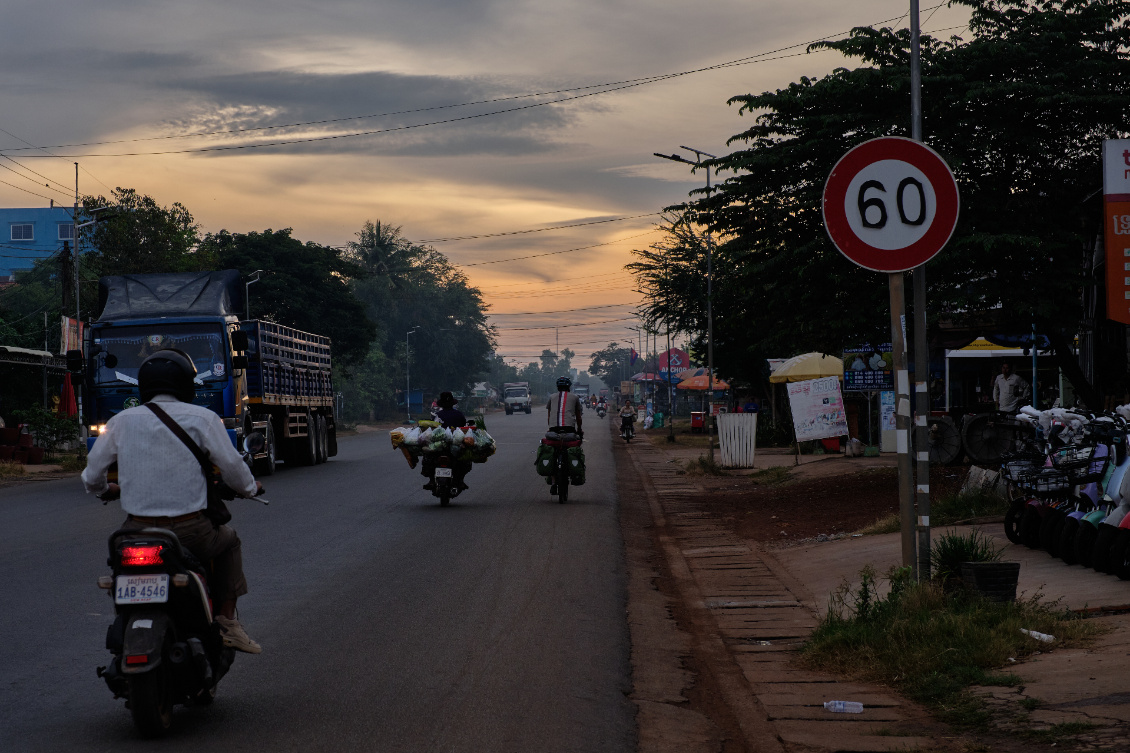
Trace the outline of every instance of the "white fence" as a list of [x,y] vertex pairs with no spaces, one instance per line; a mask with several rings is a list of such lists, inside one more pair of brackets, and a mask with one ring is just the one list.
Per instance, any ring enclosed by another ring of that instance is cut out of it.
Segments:
[[725,467],[747,468],[754,466],[754,461],[758,413],[724,413],[717,416],[721,455],[721,464]]

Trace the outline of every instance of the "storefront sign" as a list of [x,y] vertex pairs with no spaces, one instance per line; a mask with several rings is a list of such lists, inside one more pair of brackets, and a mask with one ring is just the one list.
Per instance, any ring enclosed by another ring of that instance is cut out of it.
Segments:
[[843,390],[862,391],[894,390],[893,377],[893,357],[891,343],[886,343],[874,348],[869,345],[845,349],[843,354],[844,370]]
[[797,441],[804,441],[843,436],[848,434],[847,422],[838,377],[827,377],[819,379],[791,383],[787,384]]
[[884,391],[880,393],[880,431],[896,431],[895,404],[895,392],[893,391]]
[[61,330],[60,353],[65,355],[68,350],[82,350],[83,328],[83,323],[75,319],[64,316],[61,319]]
[[1107,318],[1125,324],[1130,324],[1130,140],[1105,140],[1103,148],[1104,194],[1104,232],[1106,255]]

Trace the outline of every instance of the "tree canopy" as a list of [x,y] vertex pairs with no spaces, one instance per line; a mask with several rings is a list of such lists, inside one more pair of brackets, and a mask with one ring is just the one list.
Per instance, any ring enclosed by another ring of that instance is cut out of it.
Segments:
[[[1119,0],[954,0],[973,9],[968,39],[922,37],[923,140],[944,157],[958,180],[962,206],[958,226],[946,249],[928,265],[930,324],[988,321],[1002,330],[1037,324],[1062,342],[1075,333],[1085,314],[1080,303],[1089,254],[1102,226],[1095,197],[1101,186],[1101,140],[1124,134],[1130,113],[1130,3]],[[708,195],[673,210],[690,210],[714,232],[715,356],[724,373],[736,374],[751,349],[783,357],[810,350],[837,352],[846,344],[889,339],[886,276],[859,268],[837,252],[824,231],[820,196],[835,161],[857,144],[878,136],[909,135],[909,32],[861,27],[842,40],[816,44],[862,62],[860,68],[840,68],[821,78],[803,78],[779,90],[733,97],[741,115],[753,115],[754,123],[729,141],[745,147],[708,163],[727,178]],[[650,314],[683,323],[699,321],[700,232],[694,232],[681,216],[667,223],[672,242],[641,253],[634,269],[642,285],[655,292]]]

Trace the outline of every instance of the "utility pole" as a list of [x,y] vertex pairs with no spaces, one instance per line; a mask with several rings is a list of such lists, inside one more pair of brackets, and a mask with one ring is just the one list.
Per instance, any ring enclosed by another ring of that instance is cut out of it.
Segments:
[[[714,370],[713,347],[712,286],[712,256],[713,244],[709,221],[704,223],[707,252],[707,321],[708,399],[705,420],[708,427],[709,454],[711,465],[714,461],[714,427],[712,411],[713,403],[713,374]],[[706,191],[708,200],[711,192],[711,180],[710,165],[701,163],[703,155],[716,160],[716,156],[700,150],[681,145],[680,148],[696,154],[695,162],[676,154],[666,155],[654,152],[654,156],[691,165],[695,167],[704,167],[706,171]]]

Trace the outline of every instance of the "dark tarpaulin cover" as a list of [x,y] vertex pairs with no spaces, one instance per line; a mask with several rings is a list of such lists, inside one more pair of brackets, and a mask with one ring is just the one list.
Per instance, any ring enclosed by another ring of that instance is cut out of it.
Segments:
[[109,321],[167,316],[218,316],[239,315],[243,308],[243,285],[237,269],[209,272],[125,275],[102,277],[99,281],[99,303],[101,311],[98,321]]

